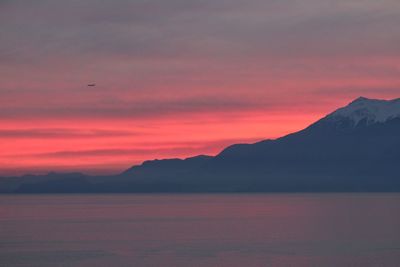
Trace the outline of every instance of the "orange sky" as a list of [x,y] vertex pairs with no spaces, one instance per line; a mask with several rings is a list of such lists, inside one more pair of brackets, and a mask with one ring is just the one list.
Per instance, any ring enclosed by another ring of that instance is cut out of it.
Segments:
[[[0,175],[8,175],[54,171],[80,171],[88,173],[116,173],[148,159],[178,157],[182,158],[200,154],[214,155],[230,144],[278,137],[303,128],[330,112],[360,96],[375,98],[395,98],[400,96],[400,3],[396,0],[368,1],[328,1],[306,0],[301,2],[252,0],[224,2],[207,1],[122,1],[74,1],[42,0],[29,2],[16,0],[0,2],[0,23],[2,27],[0,47],[0,168]],[[88,87],[87,83],[96,83],[96,87]]]

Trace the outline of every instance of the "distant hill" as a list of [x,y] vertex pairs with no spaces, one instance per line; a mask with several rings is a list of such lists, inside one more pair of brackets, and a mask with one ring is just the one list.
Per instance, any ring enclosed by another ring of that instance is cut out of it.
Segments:
[[44,193],[111,192],[375,192],[383,192],[400,191],[400,99],[388,100],[379,100],[360,97],[346,106],[335,111],[301,131],[273,140],[266,140],[252,144],[236,144],[228,147],[215,157],[199,156],[186,159],[173,159],[146,161],[141,165],[132,167],[120,174],[112,176],[88,176],[81,174],[50,174],[43,176],[28,176],[0,179],[0,193]]

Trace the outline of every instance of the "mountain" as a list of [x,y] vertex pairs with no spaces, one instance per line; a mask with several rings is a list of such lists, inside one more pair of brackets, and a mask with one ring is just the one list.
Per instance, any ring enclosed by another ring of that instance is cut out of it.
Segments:
[[370,99],[363,97],[359,97],[347,106],[339,109],[334,112],[328,116],[329,119],[340,120],[348,120],[352,122],[355,127],[360,121],[364,121],[366,124],[383,123],[392,119],[399,118],[400,116],[400,99],[389,100],[384,100]]
[[379,100],[360,97],[346,106],[335,111],[301,131],[273,140],[266,140],[252,144],[236,144],[228,147],[214,157],[201,156],[185,159],[173,159],[146,161],[141,165],[133,167],[117,175],[97,177],[77,174],[45,176],[22,178],[10,178],[0,181],[0,192],[28,193],[47,192],[250,192],[339,192],[400,191],[400,99],[388,100]]
[[295,191],[320,191],[342,190],[359,191],[390,190],[390,186],[398,187],[400,183],[397,166],[400,162],[400,103],[399,99],[388,101],[359,98],[348,105],[332,113],[301,131],[275,140],[268,140],[248,145],[234,145],[226,149],[216,156],[214,168],[218,169],[233,166],[234,173],[239,173],[243,176],[248,170],[252,170],[250,177],[257,177],[252,184],[263,188],[272,187],[288,191],[290,186]]

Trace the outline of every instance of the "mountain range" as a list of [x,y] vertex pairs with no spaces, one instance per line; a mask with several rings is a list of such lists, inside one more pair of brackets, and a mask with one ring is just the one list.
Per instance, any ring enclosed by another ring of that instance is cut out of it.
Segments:
[[0,193],[125,193],[132,192],[145,193],[168,192],[321,192],[400,192],[400,99],[386,100],[371,99],[360,97],[344,107],[333,112],[302,130],[274,140],[265,140],[251,144],[235,144],[226,148],[216,156],[208,156],[202,155],[185,159],[169,159],[145,161],[140,165],[132,167],[117,175],[101,176],[91,176],[78,173],[35,175],[27,175],[19,177],[0,177]]

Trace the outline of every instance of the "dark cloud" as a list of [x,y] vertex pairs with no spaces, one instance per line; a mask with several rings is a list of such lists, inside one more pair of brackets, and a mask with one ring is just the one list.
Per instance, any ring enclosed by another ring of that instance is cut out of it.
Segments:
[[285,0],[215,1],[121,1],[52,1],[44,0],[27,3],[23,1],[15,1],[2,4],[3,8],[1,15],[2,31],[1,58],[11,60],[36,59],[41,61],[53,58],[63,62],[68,57],[77,63],[82,60],[120,57],[132,60],[165,60],[180,57],[186,60],[207,57],[223,60],[231,57],[245,59],[252,55],[265,58],[272,57],[303,57],[318,54],[351,56],[360,53],[394,55],[399,56],[400,33],[397,26],[400,22],[400,4],[396,1],[388,0],[376,2],[371,0],[363,1],[362,5],[352,1]]
[[[144,144],[141,148],[122,148],[112,149],[108,148],[102,149],[80,150],[71,150],[59,151],[44,153],[22,154],[15,155],[15,157],[22,158],[33,158],[37,157],[42,158],[58,159],[85,158],[91,157],[95,158],[104,157],[120,157],[142,155],[153,155],[157,154],[160,155],[183,154],[192,155],[200,154],[204,151],[208,151],[222,148],[233,143],[254,142],[263,139],[261,138],[254,138],[248,139],[242,138],[244,139],[227,139],[213,140],[206,143],[204,141],[180,142],[163,142],[156,145],[149,143],[146,148]],[[13,157],[13,155],[9,155],[9,157]]]
[[239,99],[226,97],[226,99],[213,97],[206,98],[202,97],[196,98],[187,98],[172,100],[165,100],[163,99],[147,101],[131,102],[122,100],[117,103],[110,105],[100,103],[84,106],[76,106],[60,105],[37,107],[20,107],[16,108],[12,107],[0,107],[0,118],[4,119],[33,118],[37,117],[44,118],[138,118],[172,117],[176,116],[191,115],[204,113],[206,114],[213,113],[257,110],[261,108],[265,109],[269,109],[279,104],[273,102],[243,99]]
[[323,88],[319,88],[314,90],[314,94],[326,97],[351,97],[355,98],[359,96],[369,97],[374,98],[386,97],[388,95],[394,95],[400,96],[400,81],[397,86],[387,87],[383,86],[377,87],[345,87]]
[[[223,100],[235,90],[252,96],[256,99],[261,95],[265,98],[273,97],[279,102],[271,91],[283,90],[280,84],[290,81],[301,84],[300,79],[313,80],[331,79],[345,82],[350,74],[353,80],[361,81],[374,75],[378,79],[396,79],[400,73],[396,60],[400,55],[400,4],[397,0],[367,1],[329,0],[279,0],[184,1],[180,0],[162,1],[129,0],[83,1],[42,0],[29,2],[17,0],[0,2],[0,76],[5,77],[0,83],[0,93],[3,117],[15,116],[19,113],[85,114],[104,116],[106,112],[123,116],[130,114],[154,114],[151,105],[160,106],[160,113],[176,112],[184,109],[188,111],[224,107],[255,107],[258,103],[243,103],[242,94],[236,94],[237,100]],[[146,92],[157,96],[161,91],[178,94],[187,99],[187,103],[160,103],[160,97],[149,103],[135,103],[135,107],[87,107],[84,101],[77,103],[81,98],[90,103],[101,101],[97,96],[84,93],[76,97],[81,85],[94,80],[116,95],[121,91],[127,91],[134,96]],[[201,105],[191,98],[204,97],[212,94],[219,100],[207,100]],[[69,105],[54,108],[51,104],[57,96]],[[33,94],[30,106],[19,103]],[[3,102],[15,103],[14,111],[9,108]],[[64,97],[72,92],[76,101]],[[42,104],[41,98],[48,100],[49,106]],[[367,64],[361,60],[366,58],[374,62]]]
[[29,129],[0,129],[0,138],[12,138],[10,139],[22,138],[46,139],[53,138],[60,138],[64,139],[69,138],[82,138],[105,137],[110,137],[133,136],[138,135],[142,133],[128,131],[114,130],[82,129],[73,129],[51,128],[40,129],[34,128]]

